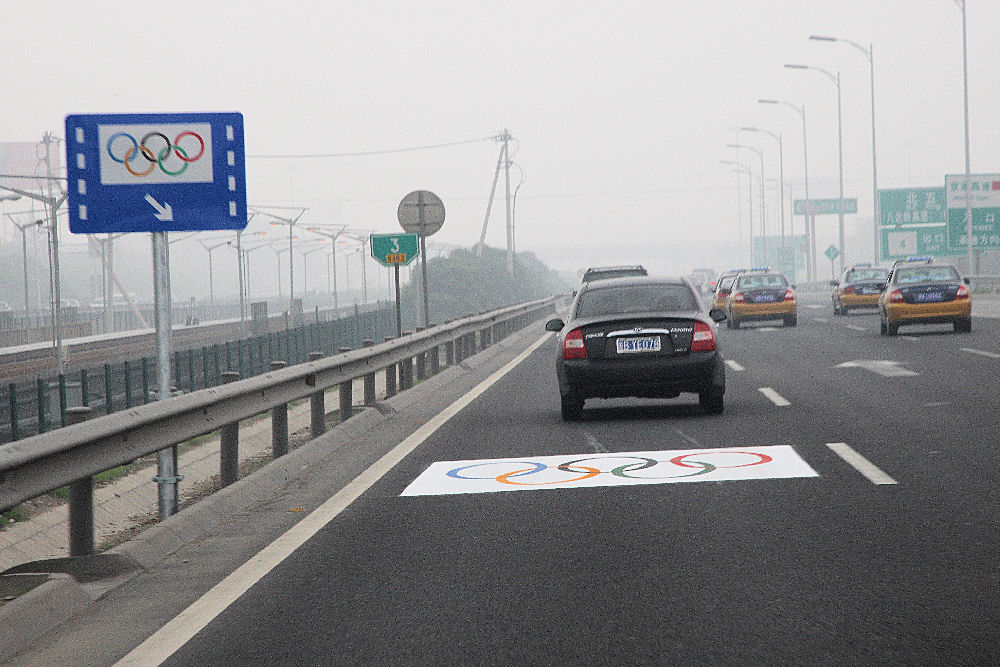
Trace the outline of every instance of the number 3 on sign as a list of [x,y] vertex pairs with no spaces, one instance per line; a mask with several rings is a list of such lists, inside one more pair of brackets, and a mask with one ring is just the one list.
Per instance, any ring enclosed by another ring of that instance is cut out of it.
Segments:
[[395,253],[399,253],[400,251],[399,240],[396,236],[391,239],[392,243],[392,252]]

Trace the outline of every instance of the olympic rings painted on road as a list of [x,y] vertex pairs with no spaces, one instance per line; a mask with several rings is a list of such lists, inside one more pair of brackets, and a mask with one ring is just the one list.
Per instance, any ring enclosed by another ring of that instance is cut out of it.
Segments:
[[[147,177],[157,165],[165,175],[176,177],[184,173],[189,164],[198,161],[205,153],[205,141],[198,133],[186,130],[179,133],[172,141],[163,133],[154,131],[146,133],[139,141],[128,132],[117,132],[110,136],[106,144],[106,151],[111,159],[123,165],[130,174],[137,177]],[[193,156],[179,144],[186,138],[194,138],[200,146]],[[179,169],[171,170],[163,163],[170,158],[172,152],[182,162]],[[124,138],[130,145],[123,154],[117,155],[114,146],[116,140]],[[147,143],[152,138],[158,138],[163,145],[155,154]],[[133,168],[133,159],[141,155],[149,164],[144,168]]]
[[[673,479],[707,474],[719,469],[740,468],[765,464],[773,460],[771,456],[758,452],[734,451],[717,451],[713,452],[690,452],[662,461],[654,458],[624,454],[611,454],[581,458],[552,465],[535,461],[480,462],[451,469],[445,473],[449,477],[468,480],[492,480],[504,484],[522,486],[533,486],[567,484],[591,478],[601,474],[636,480]],[[569,478],[536,482],[514,480],[546,471],[556,470],[575,476]],[[695,460],[690,457],[716,457],[729,455],[750,456],[756,459],[748,462],[739,459],[728,465]],[[471,476],[465,472],[477,468],[500,465],[509,469],[499,475]],[[642,475],[628,474],[650,469],[662,464],[683,468],[694,468],[695,472],[679,471],[666,467],[662,475]],[[598,467],[603,461],[617,461],[633,458],[634,462],[617,465],[609,470],[603,470]],[[527,468],[522,465],[532,466]]]

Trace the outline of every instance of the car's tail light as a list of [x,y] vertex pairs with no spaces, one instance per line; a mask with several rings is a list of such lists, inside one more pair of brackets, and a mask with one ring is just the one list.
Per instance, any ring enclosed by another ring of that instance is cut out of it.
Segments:
[[731,293],[730,299],[735,302],[740,303],[744,302],[744,295],[740,292],[736,291]]
[[784,296],[784,300],[787,301],[795,300],[796,296],[793,290],[789,288],[786,292]]
[[843,293],[846,294],[853,294],[857,293],[855,287],[851,286],[852,287],[848,287],[844,288]]
[[890,298],[891,302],[901,302],[904,300],[901,292],[898,288],[891,293]]
[[960,285],[957,291],[955,298],[958,299],[969,299],[969,291],[968,287],[964,285]]
[[715,337],[711,327],[705,323],[697,320],[694,324],[693,336],[691,348],[692,352],[701,352],[714,351],[716,347]]
[[563,343],[563,359],[587,359],[587,354],[581,329],[577,328],[566,334]]

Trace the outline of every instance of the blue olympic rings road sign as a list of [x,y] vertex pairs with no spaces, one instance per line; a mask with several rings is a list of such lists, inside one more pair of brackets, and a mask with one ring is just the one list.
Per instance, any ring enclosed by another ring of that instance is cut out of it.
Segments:
[[[172,142],[164,133],[155,131],[148,132],[139,140],[127,132],[116,132],[106,141],[106,150],[109,157],[116,162],[122,164],[131,175],[140,177],[148,176],[157,165],[167,176],[178,176],[184,172],[190,163],[198,161],[205,152],[205,142],[201,135],[188,129],[177,134]],[[190,137],[198,142],[198,150],[191,156],[180,144],[185,137]],[[114,149],[115,139],[124,138],[131,146],[119,157]],[[171,152],[181,161],[180,168],[176,170],[169,170],[163,162],[170,156]],[[145,170],[137,170],[132,167],[132,158],[141,156],[149,163]],[[152,137],[160,138],[163,145],[155,154],[146,143]]]

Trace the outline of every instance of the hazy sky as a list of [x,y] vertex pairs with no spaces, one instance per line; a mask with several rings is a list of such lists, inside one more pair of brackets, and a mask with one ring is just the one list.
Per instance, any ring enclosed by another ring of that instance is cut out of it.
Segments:
[[[860,200],[856,225],[871,212],[871,165],[868,66],[862,54],[848,45],[808,41],[809,34],[827,34],[874,45],[880,186],[943,185],[944,174],[964,171],[961,13],[953,0],[748,0],[689,2],[258,2],[64,2],[3,0],[0,46],[1,142],[36,141],[47,130],[61,135],[66,113],[241,111],[246,122],[248,197],[251,204],[302,205],[307,223],[337,223],[396,232],[395,205],[411,189],[431,189],[445,201],[448,219],[435,239],[468,247],[479,237],[498,153],[496,143],[484,141],[438,150],[365,157],[276,159],[252,156],[372,151],[478,139],[508,128],[517,141],[515,160],[526,176],[517,198],[517,244],[559,269],[574,269],[590,264],[640,261],[662,272],[729,264],[737,237],[736,176],[718,160],[735,158],[736,127],[750,124],[784,134],[786,183],[801,197],[802,175],[801,122],[791,109],[757,104],[758,98],[781,98],[807,108],[811,195],[836,197],[836,88],[818,72],[786,70],[789,61],[842,71],[845,193]],[[968,0],[972,171],[999,171],[1000,45],[1000,1]],[[764,147],[766,178],[777,179],[777,150],[771,137],[743,133],[742,142]],[[505,245],[502,198],[498,198],[487,237],[490,245]],[[820,218],[820,244],[834,239],[835,217]],[[769,230],[778,230],[776,203],[770,194]],[[757,170],[757,157],[745,152],[742,159]],[[280,232],[254,221],[250,228]]]

